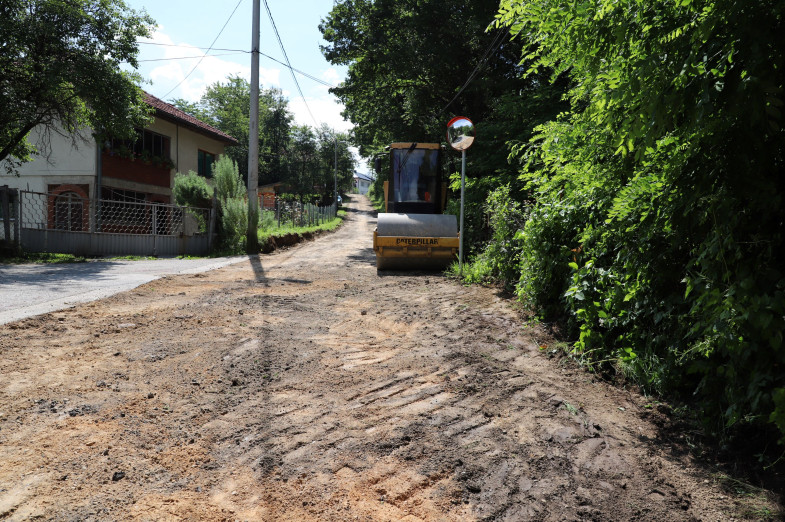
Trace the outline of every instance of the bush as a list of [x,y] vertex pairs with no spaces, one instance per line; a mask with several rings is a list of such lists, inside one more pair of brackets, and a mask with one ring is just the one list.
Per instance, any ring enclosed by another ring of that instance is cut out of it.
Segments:
[[240,253],[244,252],[247,239],[248,207],[244,199],[240,198],[229,198],[221,202],[220,239],[221,248],[231,253]]
[[381,189],[377,188],[376,182],[369,188],[368,195],[372,205],[377,212],[385,212],[385,207],[383,187]]
[[246,193],[243,183],[242,178],[239,173],[239,169],[236,163],[226,155],[222,155],[212,166],[213,172],[213,182],[219,199],[224,200],[241,197]]
[[213,191],[206,179],[199,175],[193,171],[190,171],[186,174],[177,173],[175,177],[172,191],[177,204],[181,206],[188,206],[202,208],[209,208],[211,205],[211,199]]
[[277,227],[276,216],[274,211],[266,210],[262,210],[261,215],[259,228],[263,230],[271,230]]
[[[486,203],[478,208],[484,210],[490,232],[490,238],[481,251],[468,263],[464,265],[463,280],[468,283],[480,282],[485,283],[500,282],[506,291],[513,292],[520,277],[520,267],[522,244],[522,230],[525,220],[522,204],[512,198],[510,184],[504,184],[492,190],[486,199]],[[472,215],[476,222],[483,223],[482,216]],[[477,205],[471,207],[476,211]]]
[[[484,243],[488,239],[483,210],[483,199],[487,193],[487,184],[484,180],[466,177],[464,199],[464,229],[463,233],[464,253],[464,260],[469,259]],[[460,181],[460,172],[449,175],[450,182],[446,205],[444,213],[455,215],[460,229],[460,196],[461,192]]]
[[480,256],[485,259],[493,278],[503,284],[504,288],[510,292],[514,289],[520,276],[520,259],[522,248],[522,230],[525,220],[525,216],[520,202],[514,200],[511,195],[510,185],[504,185],[491,192],[486,200],[485,209],[489,219],[489,224],[491,231],[491,239]]
[[[213,166],[213,180],[220,205],[219,214],[219,228],[218,232],[220,248],[226,252],[235,254],[244,252],[246,247],[248,222],[248,204],[246,200],[246,194],[237,163],[224,154]],[[259,214],[257,213],[257,226],[253,229],[258,229]]]

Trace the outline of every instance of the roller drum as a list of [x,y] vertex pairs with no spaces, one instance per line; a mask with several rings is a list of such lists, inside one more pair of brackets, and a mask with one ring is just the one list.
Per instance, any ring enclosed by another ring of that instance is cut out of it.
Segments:
[[[455,257],[458,245],[458,233],[457,220],[454,215],[424,214],[383,213],[378,215],[377,226],[374,242],[377,270],[443,270]],[[381,244],[384,237],[388,246],[377,245],[377,238]],[[414,240],[424,238],[422,245]],[[394,242],[390,243],[389,238],[394,238]]]
[[429,214],[417,214],[383,213],[378,215],[377,226],[377,235],[388,237],[456,237],[458,232],[457,220],[455,215]]

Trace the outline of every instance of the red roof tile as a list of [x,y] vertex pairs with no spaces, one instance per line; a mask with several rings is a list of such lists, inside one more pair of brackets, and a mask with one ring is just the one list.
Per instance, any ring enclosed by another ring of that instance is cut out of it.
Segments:
[[146,103],[155,109],[155,116],[176,123],[207,136],[230,145],[237,145],[240,143],[236,139],[225,133],[184,112],[172,105],[163,101],[156,97],[146,92],[144,94]]

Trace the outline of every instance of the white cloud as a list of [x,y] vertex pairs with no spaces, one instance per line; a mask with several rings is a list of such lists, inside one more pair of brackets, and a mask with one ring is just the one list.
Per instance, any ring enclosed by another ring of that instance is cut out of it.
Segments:
[[344,79],[340,74],[336,68],[332,68],[332,67],[322,72],[321,79],[333,85],[337,86]]
[[[330,128],[338,132],[347,132],[351,130],[353,126],[350,122],[343,119],[340,112],[344,109],[343,105],[339,104],[334,96],[325,93],[323,96],[315,97],[306,97],[307,104],[313,116],[317,121],[319,126],[323,123],[327,124]],[[300,125],[307,125],[311,127],[317,126],[311,117],[302,98],[298,96],[290,99],[289,107],[295,117],[295,122]],[[369,170],[366,160],[359,156],[359,150],[355,147],[349,147],[356,161],[356,169],[361,172],[368,174]]]
[[[159,29],[153,34],[152,43],[163,44],[161,58],[170,60],[152,68],[146,75],[152,82],[154,93],[167,98],[181,98],[194,102],[201,98],[207,87],[217,82],[224,82],[230,75],[240,76],[250,80],[251,72],[250,65],[229,61],[219,56],[206,55],[203,59],[204,51],[186,43],[176,43],[166,34]],[[260,81],[262,85],[280,87],[280,69],[260,68]],[[248,60],[247,53],[237,56],[244,61]],[[186,59],[174,59],[172,58],[194,57]],[[222,54],[219,50],[216,54]]]
[[[297,124],[316,127],[324,123],[334,130],[341,132],[347,132],[352,128],[352,124],[348,121],[344,120],[341,114],[343,107],[331,94],[318,97],[306,97],[307,107],[302,98],[298,96],[290,98],[289,105],[290,109],[294,115]],[[308,107],[313,115],[313,119],[308,111]]]

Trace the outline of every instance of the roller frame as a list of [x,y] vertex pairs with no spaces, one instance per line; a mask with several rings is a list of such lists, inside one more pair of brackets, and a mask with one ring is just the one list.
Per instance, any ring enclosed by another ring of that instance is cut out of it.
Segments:
[[459,237],[427,237],[405,236],[380,236],[374,229],[373,246],[377,262],[377,268],[381,269],[390,268],[444,268],[457,256],[459,244]]

